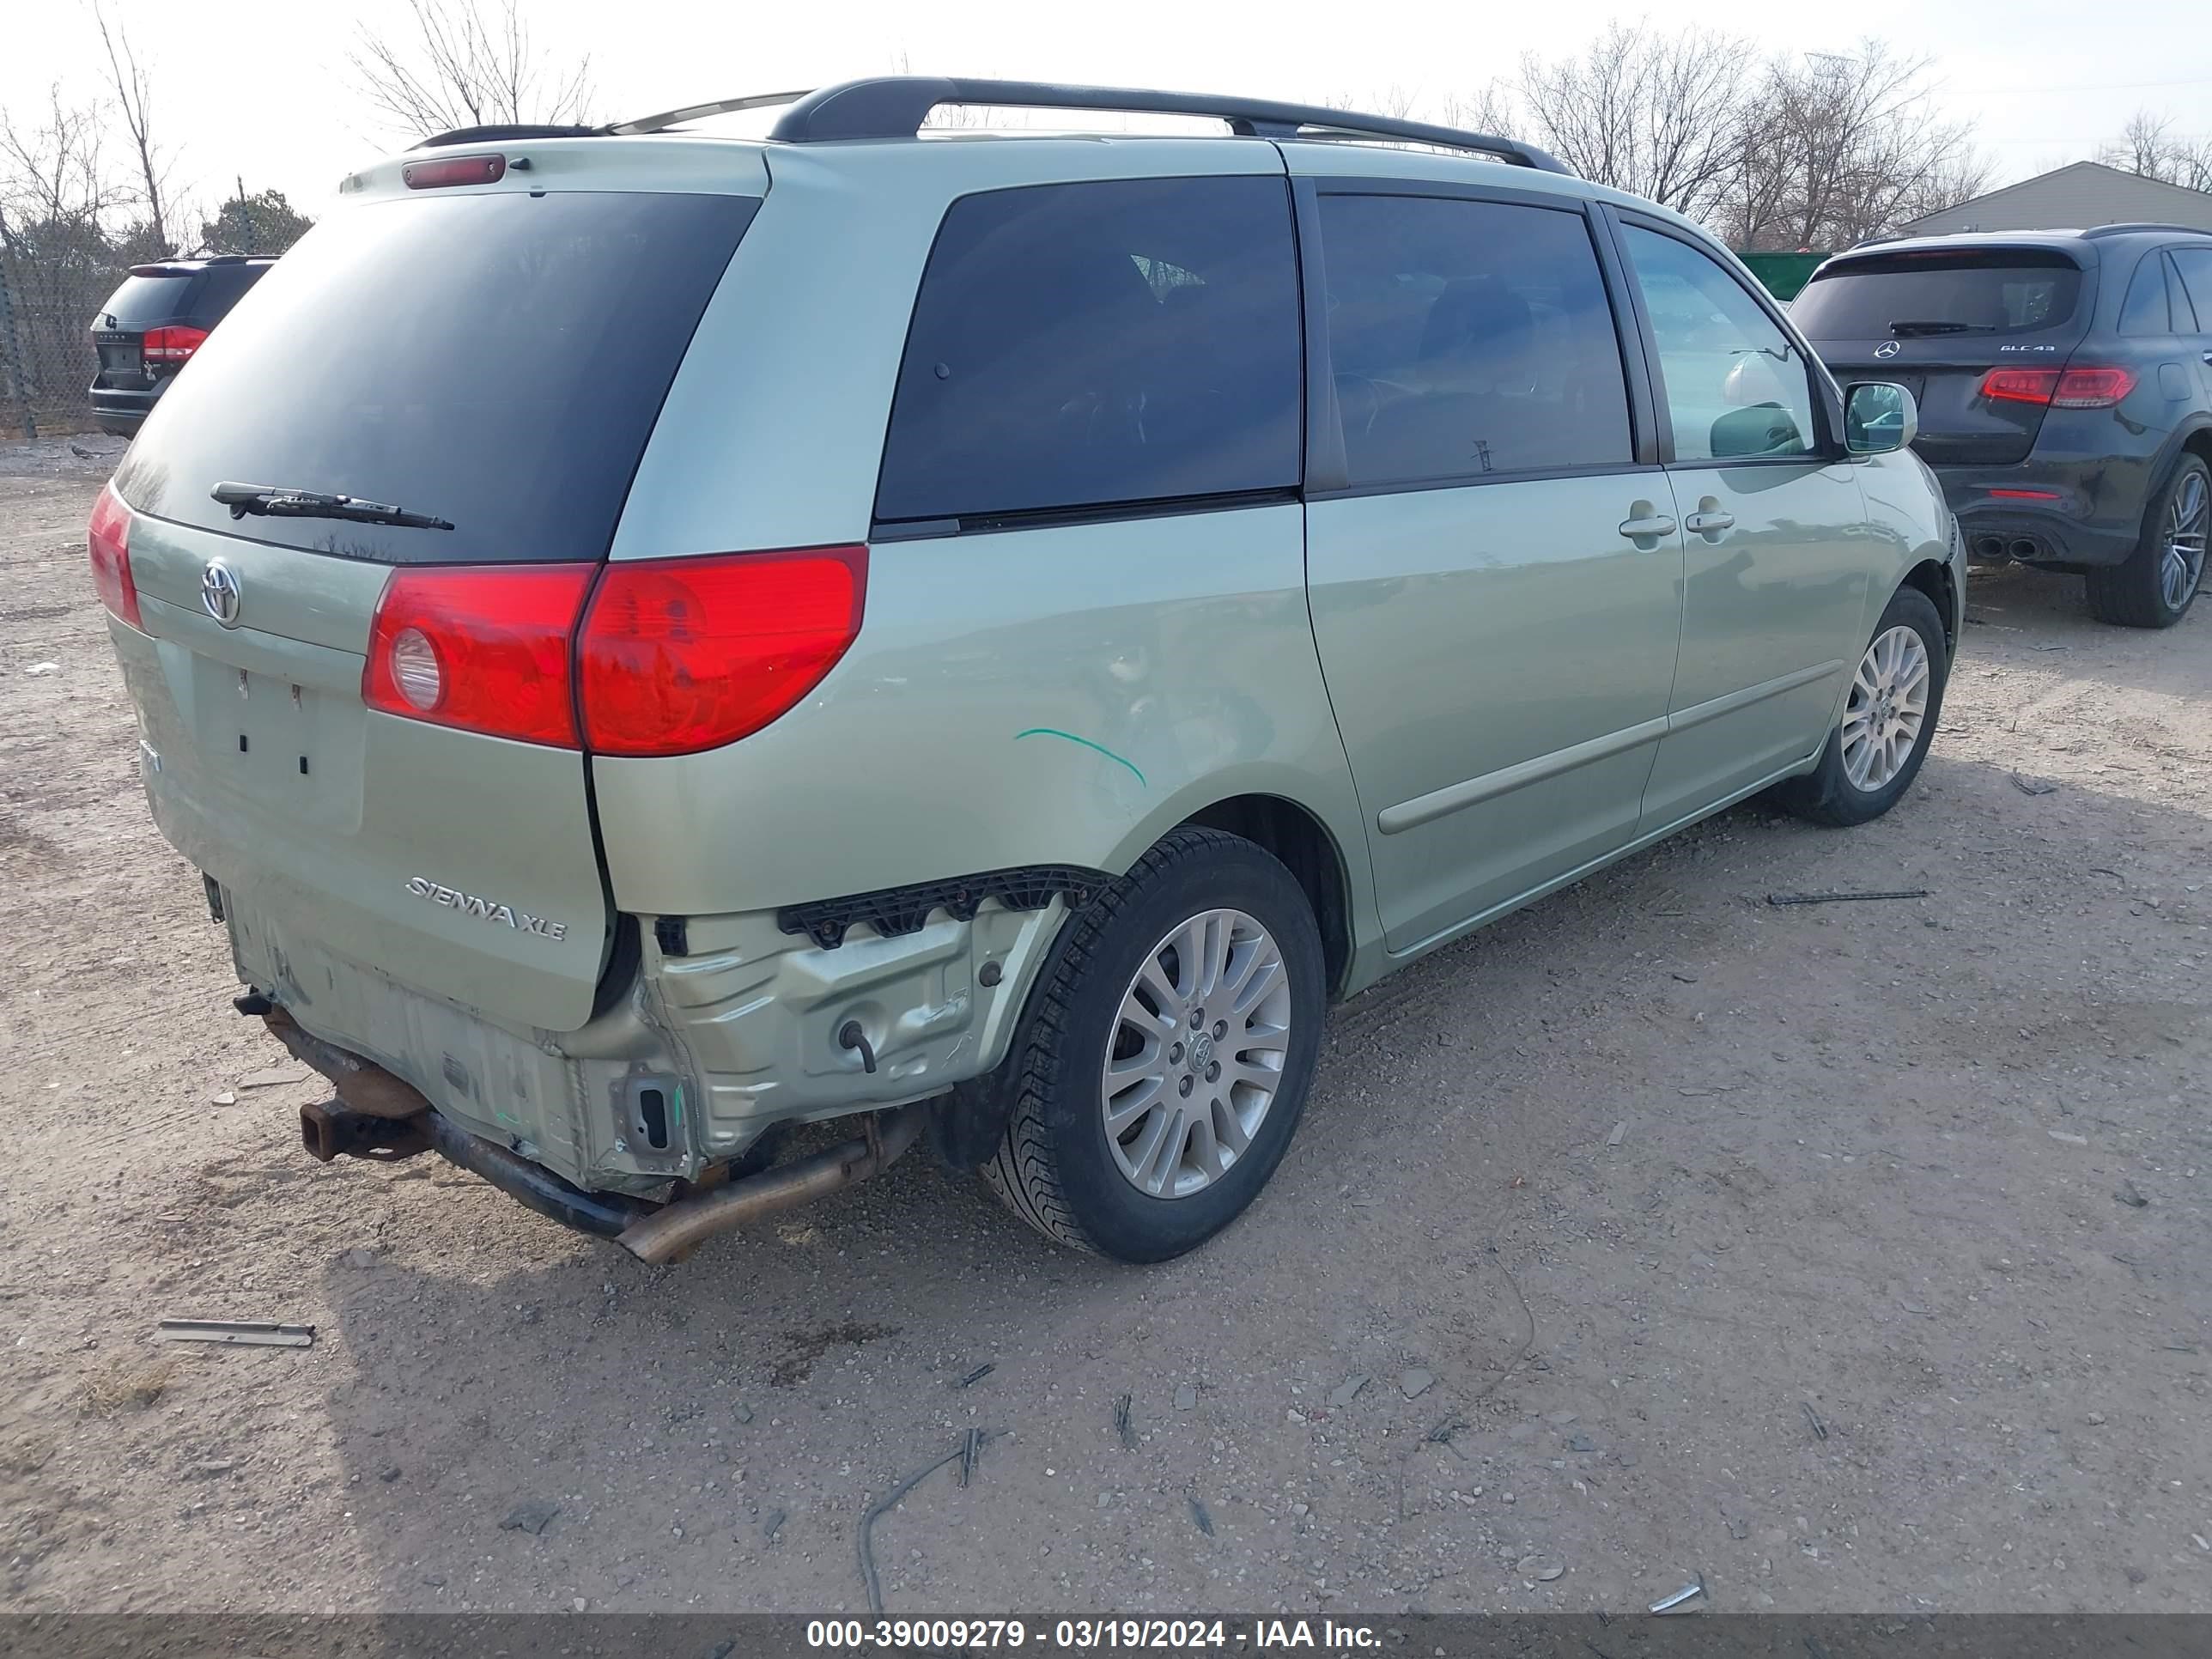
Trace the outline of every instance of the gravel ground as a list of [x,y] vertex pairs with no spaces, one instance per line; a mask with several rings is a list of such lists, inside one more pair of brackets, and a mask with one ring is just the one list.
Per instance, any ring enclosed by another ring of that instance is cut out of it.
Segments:
[[[14,1135],[0,1185],[0,1608],[861,1610],[856,1528],[898,1480],[987,1431],[972,1483],[933,1474],[872,1531],[890,1612],[1365,1612],[1637,1607],[1702,1571],[1719,1609],[2212,1610],[2207,958],[2212,611],[2165,635],[2099,628],[2073,581],[1979,574],[1945,725],[1917,789],[1887,821],[1838,833],[1741,808],[1446,951],[1339,1010],[1301,1137],[1257,1208],[1206,1249],[1158,1270],[1125,1270],[1056,1251],[999,1211],[979,1184],[910,1158],[881,1182],[656,1270],[561,1230],[436,1161],[316,1166],[296,1141],[306,1082],[246,1083],[286,1056],[229,1007],[228,957],[191,872],[154,834],[137,786],[131,721],[82,564],[82,527],[103,466],[58,445],[0,449],[0,1097]],[[152,1340],[165,1314],[313,1323],[313,1348],[193,1351]],[[1776,909],[1771,891],[1910,887],[1924,900]]]

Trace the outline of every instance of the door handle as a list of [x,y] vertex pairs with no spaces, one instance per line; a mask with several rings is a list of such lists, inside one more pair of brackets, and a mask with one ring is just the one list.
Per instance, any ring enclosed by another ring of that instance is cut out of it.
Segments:
[[1662,538],[1671,537],[1677,532],[1677,521],[1674,517],[1660,514],[1652,501],[1639,500],[1632,504],[1630,516],[1619,526],[1619,534],[1634,542],[1644,550],[1648,550]]
[[1690,532],[1714,539],[1735,525],[1735,516],[1725,510],[1717,497],[1707,496],[1700,499],[1697,511],[1686,520],[1686,527]]

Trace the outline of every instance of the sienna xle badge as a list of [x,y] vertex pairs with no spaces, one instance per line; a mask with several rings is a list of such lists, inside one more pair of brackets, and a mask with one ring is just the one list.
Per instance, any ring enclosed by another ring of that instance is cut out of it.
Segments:
[[[1885,813],[1910,787],[1936,726],[1960,612],[1962,550],[1915,441],[1915,398],[1884,379],[1838,387],[1741,267],[1696,227],[1504,139],[1322,109],[1141,91],[890,78],[798,97],[764,142],[713,136],[714,106],[597,129],[473,128],[360,172],[167,392],[93,516],[91,562],[141,724],[147,793],[163,833],[203,871],[253,1016],[333,1083],[301,1125],[317,1157],[445,1155],[541,1212],[665,1261],[717,1231],[873,1174],[923,1140],[1054,1239],[1136,1261],[1190,1249],[1248,1206],[1284,1158],[1311,1086],[1328,1006],[1444,943],[1759,790],[1830,825]],[[953,103],[1213,116],[1220,137],[924,135],[932,108]],[[337,327],[375,351],[324,351]]]

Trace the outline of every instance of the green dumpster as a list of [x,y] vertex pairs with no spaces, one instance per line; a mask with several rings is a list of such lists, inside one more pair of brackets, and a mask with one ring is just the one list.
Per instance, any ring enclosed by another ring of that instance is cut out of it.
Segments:
[[1813,273],[1829,255],[1822,252],[1751,252],[1739,253],[1739,258],[1775,297],[1784,301],[1793,299],[1802,289]]

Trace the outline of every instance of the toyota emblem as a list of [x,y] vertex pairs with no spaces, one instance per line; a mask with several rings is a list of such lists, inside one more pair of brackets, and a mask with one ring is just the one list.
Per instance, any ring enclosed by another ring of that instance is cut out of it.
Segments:
[[203,571],[200,585],[201,603],[209,615],[226,628],[235,627],[239,622],[242,591],[236,574],[220,558],[209,561]]
[[1901,349],[1901,343],[1894,339],[1883,343],[1876,347],[1873,355],[1879,359],[1887,359],[1895,356]]

